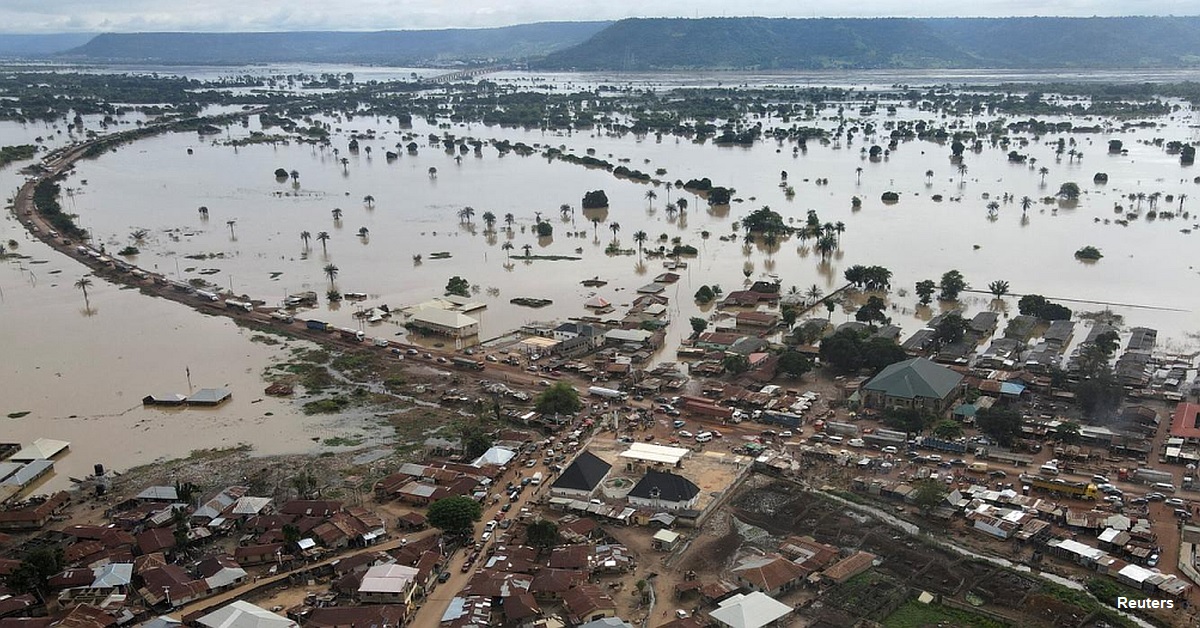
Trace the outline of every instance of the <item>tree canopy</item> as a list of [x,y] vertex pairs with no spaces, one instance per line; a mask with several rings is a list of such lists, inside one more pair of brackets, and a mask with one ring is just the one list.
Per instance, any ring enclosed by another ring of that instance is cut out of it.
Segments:
[[976,424],[981,431],[995,439],[1002,444],[1008,446],[1021,432],[1022,416],[1016,409],[1002,406],[994,406],[989,408],[980,409],[977,413],[975,418]]
[[793,379],[797,379],[801,377],[812,369],[812,364],[810,359],[805,355],[793,350],[788,350],[780,354],[778,362],[778,371]]
[[1036,317],[1042,320],[1050,321],[1061,320],[1070,320],[1073,311],[1066,307],[1050,301],[1041,295],[1029,294],[1018,299],[1018,309],[1021,314]]
[[431,504],[427,513],[427,520],[429,524],[442,530],[448,535],[457,536],[466,536],[472,534],[473,524],[481,519],[482,511],[482,506],[472,498],[464,496],[456,496],[437,500]]
[[449,279],[445,289],[445,294],[466,297],[470,297],[470,285],[468,281],[458,276],[454,276]]
[[554,522],[543,519],[539,519],[527,527],[526,532],[528,544],[543,552],[550,549],[559,543],[560,540],[557,526]]
[[941,291],[939,296],[939,300],[946,301],[956,301],[960,293],[967,288],[967,284],[962,274],[956,270],[950,270],[943,274],[939,286]]
[[535,407],[537,411],[543,414],[573,414],[579,411],[583,406],[577,390],[567,382],[556,382],[537,396]]

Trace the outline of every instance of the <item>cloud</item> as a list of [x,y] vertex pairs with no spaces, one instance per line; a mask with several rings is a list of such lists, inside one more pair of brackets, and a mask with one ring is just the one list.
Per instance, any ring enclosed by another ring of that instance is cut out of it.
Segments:
[[1187,15],[1199,12],[1194,0],[1061,0],[1050,5],[1042,0],[978,0],[965,6],[960,0],[928,0],[918,3],[907,0],[861,0],[855,4],[839,0],[743,0],[733,5],[726,0],[604,0],[600,1],[524,0],[360,0],[345,3],[334,0],[55,0],[4,0],[0,8],[0,28],[9,33],[177,31],[373,30],[495,26],[540,21],[614,20],[629,17],[696,17],[754,15],[774,17],[987,16],[1030,15],[1102,16],[1117,15]]

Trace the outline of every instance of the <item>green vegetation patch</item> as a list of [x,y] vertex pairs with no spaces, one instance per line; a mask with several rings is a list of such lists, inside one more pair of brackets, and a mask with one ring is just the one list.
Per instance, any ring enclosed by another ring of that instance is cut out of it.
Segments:
[[350,405],[351,401],[346,396],[337,395],[332,397],[306,403],[302,406],[302,410],[306,415],[327,414],[333,414],[341,411]]
[[901,606],[881,623],[886,628],[924,628],[929,626],[975,628],[1001,628],[1010,625],[985,616],[936,604],[924,604],[914,599]]

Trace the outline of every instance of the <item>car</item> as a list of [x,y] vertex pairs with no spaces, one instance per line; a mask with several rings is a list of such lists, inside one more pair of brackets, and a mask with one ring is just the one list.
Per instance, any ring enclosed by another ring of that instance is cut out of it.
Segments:
[[927,460],[931,462],[940,462],[943,458],[937,454],[930,454],[926,456]]
[[1182,507],[1186,504],[1182,499],[1178,498],[1168,498],[1163,502],[1167,505],[1177,507]]
[[488,532],[484,532],[480,539],[482,543],[486,543],[491,540],[492,534],[490,531],[486,531]]
[[413,356],[418,355],[418,350],[413,348],[408,348],[405,353],[408,355]]
[[525,466],[528,468],[532,468],[532,467],[536,466],[537,462],[536,459],[530,459],[530,460],[526,462]]
[[723,437],[722,433],[717,430],[713,429],[715,430],[711,430],[711,433],[714,438],[723,438]]
[[673,421],[673,427],[677,429],[684,427],[686,424],[686,422],[682,420],[677,420]]
[[490,354],[489,354],[485,356],[485,360],[493,363],[498,362],[498,360],[494,355]]
[[1157,566],[1160,556],[1156,553],[1152,554],[1148,557],[1147,564],[1148,567],[1153,567]]
[[451,575],[449,571],[441,571],[439,574],[437,579],[439,583],[444,583],[448,581]]
[[536,373],[539,369],[535,366],[528,366],[526,369],[527,371]]
[[679,436],[683,438],[692,438],[693,434],[690,432],[686,430],[680,430],[678,433]]
[[989,477],[998,478],[1003,478],[1007,477],[1007,473],[1002,470],[993,470],[988,473]]
[[950,464],[954,466],[967,466],[967,462],[963,459],[959,458],[955,458],[950,461]]
[[649,442],[650,442],[654,441],[655,437],[653,434],[648,434],[644,437],[644,441]]
[[685,619],[689,616],[686,611],[678,608],[675,612],[676,617],[679,619]]
[[488,521],[485,525],[485,529],[487,532],[491,532],[497,526],[496,521]]
[[1119,503],[1123,503],[1121,497],[1113,495],[1109,495],[1104,497],[1104,501],[1116,504]]
[[422,357],[425,359],[431,359],[433,358],[432,354],[427,352],[428,353],[424,353]]
[[885,454],[890,454],[894,455],[898,453],[898,449],[894,446],[884,446],[881,451]]
[[949,469],[953,467],[952,463],[948,461],[942,461],[937,463],[938,468],[942,468]]
[[1129,503],[1133,505],[1146,505],[1150,501],[1143,497],[1131,499]]
[[509,503],[508,504],[504,504],[501,508],[501,512],[508,513],[511,509],[512,505],[513,504]]
[[905,457],[909,458],[914,460],[920,457],[920,454],[914,451],[908,451],[905,453]]
[[1145,498],[1151,501],[1162,501],[1166,500],[1165,494],[1157,492],[1153,492],[1145,495]]
[[494,524],[504,519],[506,515],[503,511],[499,511],[493,516],[493,520],[490,523]]
[[471,569],[471,563],[470,561],[466,561],[462,566],[460,571],[463,573],[468,573]]
[[780,437],[785,438],[789,438],[793,436],[794,435],[792,431],[790,430],[783,430],[779,435]]
[[1192,515],[1186,510],[1177,508],[1173,511],[1175,516],[1180,519],[1190,519]]
[[1111,484],[1108,478],[1102,475],[1097,474],[1092,476],[1092,482],[1099,484]]
[[769,438],[774,438],[777,434],[777,432],[773,430],[765,430],[761,432],[761,436]]

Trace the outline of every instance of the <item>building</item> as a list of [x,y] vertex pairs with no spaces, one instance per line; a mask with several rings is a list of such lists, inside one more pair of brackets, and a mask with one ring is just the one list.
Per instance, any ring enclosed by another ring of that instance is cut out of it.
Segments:
[[359,599],[365,603],[396,604],[411,605],[417,575],[419,570],[413,567],[395,564],[385,564],[370,568],[364,575],[358,590]]
[[558,497],[568,497],[582,499],[589,498],[611,470],[611,465],[588,451],[584,451],[565,469],[561,473],[551,486],[551,495]]
[[298,628],[296,622],[276,614],[248,602],[239,600],[201,617],[196,622],[201,626],[208,628]]
[[916,358],[889,365],[862,387],[864,407],[880,410],[890,408],[915,408],[935,414],[940,414],[946,411],[962,391],[963,376],[954,371],[923,358]]
[[1200,404],[1184,402],[1177,405],[1173,414],[1170,429],[1170,435],[1175,438],[1182,438],[1186,444],[1195,444],[1200,443]]
[[701,490],[688,479],[671,473],[649,470],[632,490],[627,494],[630,505],[657,510],[680,510],[694,508]]
[[738,583],[753,591],[757,591],[773,596],[795,589],[810,572],[809,571],[779,555],[766,555],[745,560],[731,570]]
[[417,309],[410,316],[407,324],[413,327],[433,333],[458,338],[463,338],[479,335],[479,321],[475,319],[460,313],[443,309],[430,307]]
[[775,622],[791,613],[793,609],[789,606],[775,600],[766,594],[757,591],[747,594],[738,594],[721,601],[716,609],[709,613],[709,617],[721,625],[731,628],[760,628],[771,625]]

